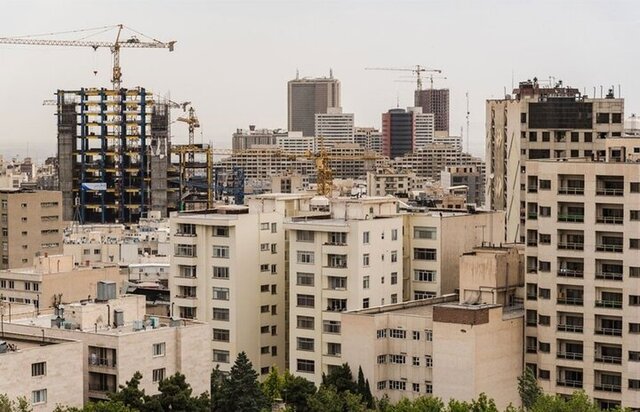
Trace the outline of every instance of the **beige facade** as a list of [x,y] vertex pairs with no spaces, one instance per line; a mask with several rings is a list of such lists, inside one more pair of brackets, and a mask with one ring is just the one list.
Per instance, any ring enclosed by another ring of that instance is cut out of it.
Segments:
[[[65,339],[80,341],[79,345],[74,347],[74,353],[67,358],[63,358],[66,365],[62,376],[74,382],[73,392],[83,401],[107,399],[107,394],[114,391],[132,377],[137,370],[143,375],[140,387],[148,394],[156,394],[159,380],[170,376],[179,371],[185,375],[195,395],[210,390],[209,381],[211,365],[203,360],[210,354],[209,333],[207,324],[184,320],[176,321],[166,318],[145,316],[145,300],[143,296],[125,295],[115,300],[65,305],[57,315],[46,315],[18,320],[4,325],[5,330],[38,338],[44,335],[46,339]],[[48,395],[61,397],[57,389],[49,389]],[[56,404],[51,404],[46,410],[52,410]]]
[[289,363],[291,371],[319,385],[322,374],[350,359],[342,356],[342,339],[341,312],[402,301],[402,217],[397,214],[397,199],[376,197],[358,199],[342,198],[326,199],[326,208],[312,216],[293,218],[285,223],[289,241]]
[[62,302],[72,302],[94,298],[96,294],[96,288],[99,281],[114,281],[120,287],[124,279],[116,265],[97,263],[88,265],[76,265],[72,256],[54,255],[37,257],[32,268],[8,270],[0,271],[0,293],[6,301],[11,302],[31,304],[38,309],[45,309],[53,306],[54,297],[61,294]]
[[0,269],[8,269],[30,267],[36,257],[45,253],[54,254],[62,253],[63,222],[62,211],[62,196],[60,191],[38,191],[0,190],[0,236],[1,252]]
[[633,162],[596,162],[576,159],[562,161],[529,161],[526,165],[526,240],[526,288],[526,365],[535,371],[544,390],[551,393],[568,394],[581,388],[602,406],[620,405],[640,409],[640,166]]
[[461,255],[475,247],[484,244],[499,244],[504,234],[503,212],[480,212],[476,213],[439,211],[412,213],[404,215],[404,300],[421,299],[454,292],[459,288],[459,260]]
[[583,157],[605,158],[606,140],[619,138],[623,131],[624,100],[619,98],[586,98],[576,89],[559,86],[552,88],[542,88],[535,82],[521,82],[519,88],[514,90],[515,96],[496,100],[486,100],[486,158],[487,169],[486,204],[492,210],[505,210],[506,242],[524,242],[524,232],[525,218],[524,214],[526,161],[530,159],[548,159]]
[[199,320],[208,324],[210,328],[207,342],[210,346],[210,355],[203,359],[210,367],[218,365],[224,371],[229,371],[238,353],[244,350],[259,373],[265,376],[274,365],[282,370],[285,366],[285,240],[283,224],[283,214],[266,210],[260,213],[249,213],[249,208],[242,206],[223,206],[205,213],[182,213],[171,217],[173,253],[169,283],[171,297],[172,315],[176,317]]

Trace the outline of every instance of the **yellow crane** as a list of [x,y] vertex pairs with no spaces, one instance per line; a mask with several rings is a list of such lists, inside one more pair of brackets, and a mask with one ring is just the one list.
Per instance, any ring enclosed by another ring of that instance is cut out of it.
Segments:
[[[197,117],[195,113],[195,109],[191,106],[190,106],[187,112],[187,116],[182,116],[177,118],[176,121],[182,122],[188,124],[188,138],[189,136],[188,144],[193,146],[194,142],[195,129],[200,127],[199,119]],[[186,107],[186,105],[182,107]]]
[[[113,58],[112,77],[111,81],[113,85],[113,90],[120,90],[122,81],[122,70],[120,64],[120,48],[165,48],[173,52],[176,41],[163,42],[149,37],[122,24],[113,26],[106,26],[88,29],[82,29],[64,32],[48,33],[41,35],[34,35],[11,37],[0,37],[0,44],[47,46],[80,47],[90,47],[96,50],[99,48],[107,48],[111,51]],[[88,33],[93,31],[95,33],[87,35],[82,40],[63,40],[34,38],[37,36],[45,36],[66,34],[73,33]],[[111,42],[107,41],[98,41],[86,40],[87,37],[103,33],[113,29],[117,30],[115,41]],[[124,28],[148,39],[148,41],[142,41],[135,35],[125,39],[121,38]]]
[[438,69],[429,68],[419,65],[413,67],[395,68],[386,67],[378,68],[365,68],[365,70],[391,71],[411,72],[416,76],[417,90],[422,90],[422,73],[442,73],[442,70]]

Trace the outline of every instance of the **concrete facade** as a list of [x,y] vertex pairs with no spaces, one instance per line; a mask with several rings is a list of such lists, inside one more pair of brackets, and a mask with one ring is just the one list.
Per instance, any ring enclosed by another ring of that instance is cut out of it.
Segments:
[[62,208],[62,196],[60,191],[38,191],[0,190],[0,236],[1,252],[0,269],[31,267],[36,257],[45,253],[58,254],[62,252],[63,223]]
[[435,131],[440,131],[449,132],[449,89],[435,89],[431,88],[429,89],[415,91],[415,105],[422,108],[423,113],[430,113],[434,114],[434,123]]
[[336,108],[341,107],[340,81],[331,76],[320,78],[297,78],[288,82],[288,130],[302,132],[304,136],[314,136],[315,130],[315,115],[318,113],[327,113],[329,108]]
[[342,143],[354,143],[354,113],[343,113],[342,108],[328,108],[327,113],[315,113],[315,132],[314,136],[319,140],[318,145],[321,139],[323,144],[327,147]]

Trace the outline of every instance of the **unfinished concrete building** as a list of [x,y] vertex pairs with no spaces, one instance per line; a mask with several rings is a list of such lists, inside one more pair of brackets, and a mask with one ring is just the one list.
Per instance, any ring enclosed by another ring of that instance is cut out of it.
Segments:
[[167,210],[167,170],[170,160],[169,114],[167,105],[154,102],[152,94],[142,87],[114,90],[99,88],[83,88],[79,90],[57,90],[59,182],[63,197],[63,210],[64,220],[78,220],[83,223],[90,222],[106,223],[121,222],[135,222],[150,211],[159,211],[164,216]]

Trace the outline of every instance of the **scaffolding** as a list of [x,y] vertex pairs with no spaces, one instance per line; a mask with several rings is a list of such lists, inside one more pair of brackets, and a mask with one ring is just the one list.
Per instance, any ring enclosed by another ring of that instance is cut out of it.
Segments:
[[185,145],[172,145],[171,150],[171,167],[169,180],[170,184],[170,191],[173,195],[171,203],[175,204],[178,210],[196,210],[212,208],[214,203],[214,192],[212,171],[213,167],[213,153],[210,147],[204,144],[189,144]]

